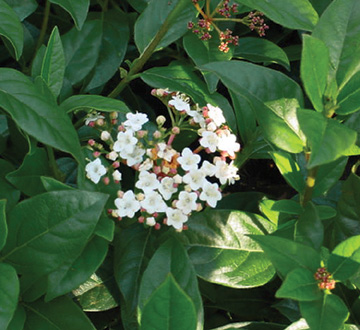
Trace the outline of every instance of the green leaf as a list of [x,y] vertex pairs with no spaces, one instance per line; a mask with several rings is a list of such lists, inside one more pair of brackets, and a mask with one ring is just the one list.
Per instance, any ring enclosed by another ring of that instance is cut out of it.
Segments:
[[262,236],[265,233],[274,229],[274,225],[260,216],[255,214],[237,211],[219,210],[213,210],[193,215],[188,221],[189,229],[181,234],[185,244],[188,248],[188,253],[198,275],[199,276],[210,282],[237,288],[246,288],[258,286],[264,284],[270,280],[274,274],[274,270],[271,264],[257,243],[246,235],[250,234]]
[[0,326],[2,329],[6,329],[12,318],[16,310],[18,302],[19,294],[19,282],[17,274],[14,268],[9,265],[4,263],[0,263]]
[[300,304],[301,315],[305,318],[311,329],[322,330],[339,330],[348,317],[349,313],[346,306],[342,300],[338,296],[331,294],[324,294],[323,299],[309,302],[301,301]]
[[94,231],[94,234],[105,239],[106,240],[110,242],[114,241],[113,240],[115,229],[115,223],[113,219],[109,219],[109,217],[107,216],[102,215],[100,218]]
[[211,329],[214,330],[235,330],[239,329],[244,330],[265,330],[263,329],[270,330],[284,330],[284,326],[283,325],[267,322],[240,322],[236,323],[231,323],[227,325]]
[[[232,59],[232,54],[231,50],[226,53],[219,51],[218,46],[220,42],[217,32],[212,33],[212,38],[209,40],[204,42],[196,35],[190,32],[183,37],[183,43],[185,50],[190,57],[194,62],[196,66],[200,66],[211,62],[220,61],[224,61]],[[218,77],[213,74],[208,72],[203,73],[204,78],[207,83],[210,93],[213,93],[216,89],[219,79]]]
[[103,85],[116,73],[124,58],[127,49],[129,38],[129,33],[128,19],[126,14],[119,10],[109,10],[103,13],[102,24],[102,36],[101,45],[98,58],[94,69],[91,73],[87,84],[84,90],[86,92]]
[[284,277],[293,270],[297,268],[304,268],[314,273],[320,265],[320,255],[312,248],[301,243],[286,239],[285,238],[268,235],[269,236],[256,236],[252,235],[251,238],[259,244],[265,252],[278,272]]
[[49,301],[59,296],[70,292],[86,281],[97,269],[105,259],[108,249],[108,243],[105,239],[95,236],[88,242],[81,255],[76,258],[69,258],[55,271],[48,275],[48,286],[45,301]]
[[[358,24],[360,17],[360,3],[356,0],[334,0],[327,8],[324,12],[313,32],[313,36],[321,40],[325,43],[329,50],[331,65],[330,77],[336,78],[340,91],[351,78],[355,74],[360,70],[360,60],[357,55],[360,50],[360,30]],[[336,25],[336,29],[332,28]]]
[[323,97],[327,83],[327,79],[329,71],[330,65],[329,52],[326,45],[320,40],[308,35],[303,35],[303,46],[301,62],[301,76],[304,86],[306,92],[314,107],[318,112],[322,112],[324,110],[323,101]]
[[62,87],[65,70],[65,57],[63,47],[61,41],[59,32],[57,27],[55,27],[52,32],[50,36],[46,50],[44,56],[42,64],[41,72],[41,76],[44,80],[56,98],[58,96]]
[[98,95],[74,95],[64,101],[61,105],[61,107],[66,113],[75,112],[79,110],[85,110],[89,111],[94,109],[95,110],[105,112],[121,112],[125,113],[130,111],[124,102],[116,99],[113,99]]
[[155,50],[158,50],[169,45],[171,43],[175,41],[188,31],[187,22],[195,18],[195,10],[194,6],[190,5],[187,0],[174,0],[170,2],[167,0],[152,0],[136,21],[134,29],[134,35],[135,43],[141,55],[146,50],[153,41],[157,39],[158,44],[155,44]]
[[14,171],[15,168],[14,168],[12,164],[2,159],[0,159],[0,199],[4,199],[7,201],[6,206],[6,211],[8,211],[12,208],[13,208],[20,198],[20,191],[10,184],[8,180],[5,179],[5,176],[10,172]]
[[320,250],[324,237],[324,230],[323,225],[320,219],[316,208],[313,203],[310,202],[306,204],[305,209],[300,216],[296,224],[295,229],[295,241],[305,244],[317,250]]
[[141,315],[140,330],[156,330],[154,329],[163,330],[181,330],[196,329],[196,323],[197,325],[195,307],[189,296],[188,296],[178,284],[171,274],[169,274],[160,286],[158,286],[144,307]]
[[302,193],[305,187],[305,182],[303,177],[299,166],[290,154],[282,151],[274,151],[269,153],[270,154],[281,174],[290,186],[292,186],[298,193]]
[[6,179],[11,183],[18,189],[28,196],[33,196],[45,192],[44,188],[41,183],[40,175],[49,176],[52,174],[49,165],[47,155],[45,150],[41,148],[36,148],[35,150],[31,150],[26,156],[21,166],[15,171],[7,174]]
[[18,61],[23,51],[23,40],[24,42],[23,29],[20,20],[17,15],[14,11],[4,0],[0,0],[0,35],[4,36],[8,40],[12,46],[15,52],[15,57]]
[[51,191],[66,190],[70,190],[74,189],[74,188],[63,183],[57,180],[50,177],[46,177],[40,176],[40,179],[45,191],[49,192]]
[[39,300],[33,303],[22,303],[26,310],[26,320],[24,330],[40,329],[55,330],[61,329],[74,330],[95,330],[94,326],[83,312],[78,305],[73,302],[70,297],[64,296],[56,299],[48,303]]
[[81,30],[86,19],[90,3],[90,1],[88,0],[79,0],[75,1],[67,0],[49,0],[51,3],[56,4],[60,6],[71,15],[78,30]]
[[297,215],[303,212],[303,209],[301,205],[297,202],[293,200],[289,200],[283,199],[285,200],[281,200],[277,201],[272,205],[271,210],[280,212],[284,213]]
[[358,72],[352,76],[352,77],[345,86],[341,89],[337,99],[338,103],[338,107],[336,110],[337,114],[345,115],[353,113],[360,109],[360,72]]
[[167,67],[156,67],[143,72],[140,76],[145,83],[156,88],[168,88],[172,91],[179,91],[191,97],[195,103],[198,103],[201,107],[209,103],[215,106],[219,106],[223,111],[228,124],[236,132],[236,122],[234,113],[227,99],[220,94],[214,93],[210,95],[206,84],[200,79],[191,66],[187,66],[173,63]]
[[349,148],[356,142],[356,132],[350,129],[331,118],[325,118],[322,114],[309,110],[300,109],[298,112],[298,117],[301,129],[305,135],[311,150],[311,155],[307,167],[310,168],[332,162],[344,155]]
[[139,306],[140,310],[144,309],[144,314],[146,309],[146,305],[151,301],[151,297],[163,283],[170,274],[184,293],[186,294],[191,301],[195,310],[196,319],[198,325],[197,329],[202,329],[201,325],[203,324],[203,311],[202,302],[197,282],[196,275],[194,268],[190,261],[185,248],[175,239],[169,239],[159,247],[150,261],[142,277],[139,295]]
[[249,37],[241,38],[239,40],[238,46],[234,49],[234,53],[233,57],[247,60],[252,62],[259,63],[275,63],[281,65],[289,71],[290,69],[290,65],[289,60],[285,52],[278,46],[274,43],[268,40],[259,38]]
[[268,199],[263,199],[259,204],[259,208],[261,212],[262,213],[271,221],[275,224],[279,223],[278,222],[279,216],[279,212],[272,209],[273,204],[274,205],[276,201]]
[[286,277],[284,281],[279,289],[276,293],[276,298],[286,298],[293,299],[299,301],[309,301],[318,300],[322,299],[323,294],[319,288],[317,282],[314,278],[314,274],[308,270],[303,268],[297,268],[290,272]]
[[[1,260],[6,260],[16,268],[20,274],[30,274],[40,276],[52,272],[70,258],[80,255],[95,227],[107,199],[107,195],[77,190],[46,192],[26,200],[16,206],[9,214],[8,226],[9,232],[7,242],[2,252]],[[22,221],[26,217],[27,221]]]
[[251,8],[255,8],[255,9],[264,13],[268,17],[275,22],[288,28],[304,30],[308,31],[312,31],[318,20],[318,15],[308,0],[299,0],[295,1],[279,0],[274,2],[265,0],[236,0],[237,3],[243,4]]
[[24,328],[25,321],[26,317],[26,313],[24,308],[20,305],[18,305],[13,317],[7,329],[8,330],[23,330]]
[[302,105],[302,92],[299,86],[291,79],[279,72],[274,70],[250,63],[239,61],[230,61],[226,62],[218,62],[210,63],[200,67],[201,70],[213,72],[218,76],[227,88],[237,95],[237,101],[240,107],[248,108],[254,112],[266,138],[280,148],[290,152],[301,152],[303,148],[303,144],[299,136],[298,128],[295,113],[296,107],[300,105],[294,100],[278,100],[285,98],[296,98]]
[[71,153],[79,163],[83,162],[77,134],[68,116],[57,107],[42,96],[31,81],[24,75],[16,70],[5,68],[0,68],[0,106],[9,113],[18,126],[27,133],[45,144],[66,152]]
[[13,9],[18,16],[21,21],[23,21],[23,20],[34,12],[38,6],[36,0],[26,0],[25,2],[22,0],[5,0],[9,6]]
[[87,21],[79,32],[75,27],[62,36],[62,40],[65,56],[65,63],[66,67],[65,72],[65,79],[69,80],[73,86],[74,85],[82,81],[91,71],[94,68],[99,56],[102,38],[102,30],[103,26],[100,20]]
[[330,255],[328,262],[328,269],[330,273],[332,273],[334,279],[340,281],[344,282],[358,271],[360,267],[360,234],[349,238],[337,245]]
[[6,200],[0,200],[0,250],[3,248],[6,242],[8,232],[6,220],[6,212],[5,214],[6,208]]

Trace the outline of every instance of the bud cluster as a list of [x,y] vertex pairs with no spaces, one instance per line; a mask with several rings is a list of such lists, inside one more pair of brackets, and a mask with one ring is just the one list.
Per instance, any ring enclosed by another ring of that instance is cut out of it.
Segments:
[[255,11],[257,12],[250,12],[246,18],[244,20],[245,22],[249,27],[251,31],[256,31],[259,35],[261,37],[265,36],[265,31],[269,29],[269,27],[265,22],[263,16],[265,15],[261,12]]
[[231,17],[231,13],[236,14],[238,13],[238,5],[235,3],[231,5],[229,5],[230,0],[224,0],[221,4],[217,9],[217,12],[221,15],[227,18],[229,18]]
[[[92,152],[94,160],[89,161],[85,168],[87,178],[98,184],[101,179],[104,184],[109,184],[111,180],[120,185],[122,180],[122,170],[124,166],[131,167],[135,172],[135,186],[133,190],[123,191],[119,189],[117,197],[114,201],[116,208],[108,213],[120,220],[124,217],[132,218],[137,217],[138,221],[146,226],[160,229],[161,224],[171,226],[180,231],[187,228],[186,222],[191,214],[202,210],[204,206],[215,207],[222,197],[220,185],[233,184],[239,179],[233,160],[241,147],[227,125],[222,110],[210,104],[201,108],[186,95],[178,92],[171,92],[166,89],[154,89],[151,94],[160,99],[167,108],[171,123],[165,116],[161,115],[156,118],[157,127],[154,132],[153,125],[147,126],[148,118],[145,113],[127,113],[124,120],[117,118],[106,118],[104,114],[92,113],[85,120],[87,124],[100,130],[100,143],[92,139],[88,141],[88,147]],[[177,136],[186,130],[194,131],[199,135],[198,146],[193,150],[187,147],[179,151],[174,148],[173,143]],[[99,118],[103,121],[100,126],[95,124]]]
[[318,287],[323,290],[331,290],[335,288],[335,280],[332,279],[332,275],[329,273],[325,267],[320,267],[321,268],[318,268],[316,274],[315,272],[314,277],[318,282]]

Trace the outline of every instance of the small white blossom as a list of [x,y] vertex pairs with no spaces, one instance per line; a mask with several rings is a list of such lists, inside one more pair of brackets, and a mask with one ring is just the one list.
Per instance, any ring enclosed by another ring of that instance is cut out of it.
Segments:
[[229,184],[234,184],[236,179],[237,181],[239,178],[238,173],[237,175],[238,168],[233,165],[233,162],[229,164],[228,164],[224,161],[220,159],[216,159],[215,161],[216,171],[215,175],[219,180],[222,183],[220,184],[224,184],[228,181]]
[[174,178],[168,177],[164,177],[161,181],[160,187],[158,189],[161,194],[165,200],[169,200],[174,193],[178,190],[175,186],[175,182]]
[[181,95],[177,94],[178,95],[172,96],[172,100],[169,101],[169,105],[173,106],[176,110],[181,111],[186,111],[186,112],[190,111],[190,107],[189,103],[185,100],[184,99]]
[[108,155],[107,153],[107,158],[113,161],[115,161],[117,159],[118,155],[115,151],[111,151]]
[[130,167],[136,164],[138,164],[142,162],[143,160],[143,156],[145,153],[145,149],[142,148],[138,146],[135,146],[133,151],[129,153],[124,150],[120,151],[120,157],[127,160],[127,165]]
[[142,113],[137,113],[135,114],[131,113],[127,113],[126,117],[127,119],[124,123],[124,125],[126,128],[131,130],[135,132],[141,130],[142,126],[147,122],[148,122],[148,118],[146,114]]
[[115,170],[112,174],[114,180],[117,181],[121,181],[122,177],[122,174],[117,170]]
[[158,149],[157,154],[158,157],[163,159],[169,162],[172,160],[173,156],[177,154],[177,151],[170,146],[169,146],[165,143],[158,143],[157,145]]
[[150,217],[146,218],[146,222],[145,220],[146,225],[150,226],[154,226],[156,223],[156,221],[154,217]]
[[207,123],[206,130],[211,132],[215,132],[218,127],[214,122],[210,122],[208,125]]
[[145,209],[147,213],[152,214],[156,212],[165,212],[167,207],[167,206],[162,197],[158,192],[154,191],[150,191],[146,193],[145,194],[145,198],[141,202],[141,207]]
[[106,174],[106,167],[101,164],[101,160],[98,158],[93,161],[87,164],[85,168],[87,178],[88,178],[92,181],[97,184],[100,180],[101,177]]
[[172,226],[176,229],[178,229],[178,230],[183,228],[183,224],[188,220],[188,217],[178,209],[168,208],[167,208],[166,212],[167,220],[167,224],[168,226]]
[[198,168],[198,165],[196,165],[200,162],[201,158],[199,155],[193,153],[190,149],[186,147],[183,150],[180,157],[177,158],[177,161],[185,171],[187,171]]
[[230,156],[235,156],[235,152],[239,151],[240,149],[240,145],[236,140],[236,136],[226,129],[227,130],[222,130],[220,134],[219,135],[218,149],[222,151],[226,151]]
[[191,189],[195,191],[200,188],[201,188],[205,181],[206,181],[205,177],[205,173],[202,170],[198,169],[193,169],[195,170],[190,170],[188,173],[183,176],[183,182],[187,184],[191,187]]
[[215,175],[216,171],[216,166],[210,163],[209,161],[205,160],[202,164],[201,168],[200,168],[206,176],[210,176],[211,177]]
[[127,131],[123,132],[119,132],[117,136],[117,141],[115,141],[113,148],[114,151],[118,152],[122,152],[131,153],[134,149],[137,143],[138,143],[138,139],[134,136],[132,131]]
[[205,147],[203,148],[208,148],[211,152],[215,152],[217,148],[219,140],[218,136],[216,133],[208,131],[204,131],[202,134],[202,136],[199,141],[201,146]]
[[150,173],[147,171],[141,171],[139,175],[139,178],[135,185],[138,189],[142,189],[144,192],[145,193],[152,191],[156,189],[160,186],[160,182],[158,180],[155,173]]
[[209,118],[211,118],[218,127],[225,123],[226,121],[222,111],[219,107],[215,107],[209,104],[207,104]]
[[148,158],[140,165],[139,170],[140,171],[150,171],[148,170],[152,169],[153,165],[153,161],[150,159]]
[[197,205],[196,201],[198,196],[195,192],[191,192],[181,191],[179,195],[179,199],[176,203],[176,208],[180,209],[183,213],[187,215],[191,213],[191,211],[193,211],[197,209]]
[[135,213],[140,210],[140,204],[138,200],[137,200],[133,191],[129,190],[129,191],[125,192],[122,198],[116,198],[114,202],[117,208],[116,213],[121,217],[127,217],[131,218],[134,217]]
[[210,206],[214,208],[215,208],[218,201],[221,200],[222,196],[220,190],[219,192],[219,187],[217,183],[213,183],[207,182],[202,186],[202,191],[199,197],[202,200],[206,202]]

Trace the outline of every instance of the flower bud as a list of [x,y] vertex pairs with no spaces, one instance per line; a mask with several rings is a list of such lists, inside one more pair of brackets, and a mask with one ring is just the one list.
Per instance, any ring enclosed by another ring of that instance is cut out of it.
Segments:
[[153,133],[153,137],[156,139],[159,139],[161,136],[161,132],[157,130]]
[[108,177],[104,177],[103,179],[103,183],[106,185],[108,185],[110,183],[110,179]]
[[114,112],[116,111],[110,113],[110,119],[117,119],[118,117],[118,112]]
[[172,133],[175,134],[179,134],[180,132],[180,128],[176,126],[172,128]]
[[96,125],[99,126],[103,126],[105,123],[104,119],[100,118],[96,120]]
[[122,174],[117,170],[115,170],[112,174],[114,181],[121,181],[122,177]]
[[89,138],[88,143],[90,146],[94,146],[96,142],[95,141],[94,139],[90,139]]
[[155,226],[156,222],[154,217],[149,217],[147,218],[146,219],[146,224],[149,226]]
[[158,116],[156,119],[156,123],[160,126],[161,126],[166,122],[166,118],[162,115]]
[[100,137],[102,141],[106,141],[110,139],[111,137],[110,133],[107,131],[102,131],[101,135]]
[[117,159],[118,155],[115,151],[112,151],[108,154],[107,154],[106,158],[111,159],[109,160],[115,161]]
[[94,157],[96,158],[100,156],[102,154],[98,151],[95,151],[93,154]]

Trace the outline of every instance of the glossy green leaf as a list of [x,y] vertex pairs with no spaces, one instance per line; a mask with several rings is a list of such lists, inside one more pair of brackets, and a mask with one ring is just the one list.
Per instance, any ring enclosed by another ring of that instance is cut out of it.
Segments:
[[341,89],[337,99],[338,103],[338,107],[336,110],[337,114],[345,115],[353,113],[360,109],[360,72],[358,72],[352,76],[352,77],[345,86]]
[[[167,0],[152,0],[136,21],[134,29],[134,37],[136,46],[141,54],[149,47],[154,48],[154,50],[158,50],[166,46],[175,41],[188,31],[187,22],[195,18],[195,10],[194,6],[190,5],[187,0],[175,0],[170,2]],[[152,44],[155,39],[159,43]]]
[[6,220],[6,212],[5,214],[6,208],[6,200],[0,200],[0,250],[3,248],[6,242],[7,234],[8,232]]
[[297,29],[309,31],[312,31],[318,20],[318,15],[308,0],[303,0],[291,1],[291,2],[284,0],[275,1],[275,2],[264,0],[236,0],[237,3],[243,4],[251,8],[253,8],[262,12],[272,20],[277,23],[286,27],[293,29]]
[[65,59],[63,47],[61,41],[59,32],[57,27],[55,27],[52,32],[50,36],[44,56],[41,69],[41,76],[44,80],[56,98],[58,96],[62,87],[65,70]]
[[310,327],[310,329],[323,330],[339,330],[348,317],[349,313],[346,306],[342,300],[338,296],[331,294],[324,294],[323,299],[309,302],[301,301],[300,303],[300,307],[302,315],[306,320]]
[[27,133],[35,138],[39,141],[53,147],[72,154],[76,158],[79,163],[83,162],[78,139],[77,134],[68,116],[64,113],[56,106],[51,103],[40,94],[32,82],[23,74],[15,70],[6,68],[0,69],[0,106],[9,113],[18,126]]
[[268,235],[269,236],[252,236],[250,237],[259,244],[265,252],[278,272],[284,277],[293,270],[297,268],[304,268],[314,273],[320,265],[320,255],[312,248],[301,243],[286,239],[285,238]]
[[248,108],[254,112],[266,139],[270,141],[280,148],[290,152],[300,152],[303,148],[303,144],[299,136],[298,126],[295,113],[296,107],[300,105],[294,100],[278,100],[285,98],[295,98],[302,104],[302,93],[300,87],[291,79],[277,71],[249,63],[240,61],[229,61],[227,62],[214,62],[200,67],[201,70],[213,72],[218,76],[228,89],[237,95],[237,101],[239,106]]
[[47,292],[45,297],[45,301],[49,301],[57,297],[70,292],[86,281],[97,269],[105,259],[108,249],[108,242],[102,238],[95,236],[88,243],[82,252],[80,256],[67,259],[58,269],[48,275],[48,283]]
[[66,67],[65,74],[65,79],[69,80],[73,86],[83,80],[91,71],[95,67],[100,51],[102,36],[102,24],[100,20],[93,20],[85,23],[80,31],[74,28],[62,36],[62,40],[65,56],[65,63]]
[[276,201],[268,199],[263,199],[259,204],[259,208],[261,212],[262,213],[271,221],[275,224],[279,223],[278,222],[279,216],[279,212],[272,209],[273,204],[274,205]]
[[102,20],[102,36],[101,45],[98,58],[94,69],[91,73],[87,84],[84,90],[86,92],[103,85],[117,72],[124,58],[127,49],[129,38],[129,29],[127,16],[119,10],[109,10],[104,13]]
[[270,154],[281,174],[288,183],[290,185],[299,193],[302,193],[305,187],[305,182],[300,170],[299,166],[290,154],[282,151],[274,151],[269,153]]
[[275,63],[281,65],[288,70],[290,70],[290,65],[289,60],[285,52],[278,46],[274,43],[268,40],[259,38],[249,37],[241,38],[240,37],[238,46],[234,49],[234,53],[233,57],[244,59],[252,62],[259,63]]
[[190,298],[178,284],[171,274],[169,274],[160,286],[157,287],[144,307],[141,315],[140,328],[142,330],[158,329],[159,330],[181,330],[196,329],[196,324],[197,324],[195,307]]
[[267,232],[274,231],[274,225],[260,216],[255,214],[245,212],[224,210],[212,210],[207,212],[203,212],[192,216],[188,223],[190,229],[182,233],[183,240],[188,249],[188,253],[198,275],[199,276],[210,282],[237,288],[248,288],[262,285],[271,279],[274,273],[273,267],[257,243],[248,237],[249,234],[262,236]]
[[50,169],[49,164],[48,158],[45,150],[40,148],[36,148],[36,149],[27,154],[21,166],[15,171],[7,174],[6,179],[11,183],[18,189],[28,196],[33,196],[43,192],[45,192],[45,190],[41,183],[40,175],[49,176],[52,174]]
[[327,79],[330,67],[329,52],[326,45],[320,40],[308,35],[303,35],[303,46],[301,62],[301,76],[304,86],[306,92],[314,107],[318,112],[322,112],[324,110],[323,103],[323,97],[327,83]]
[[305,244],[316,249],[316,250],[320,250],[324,237],[324,230],[323,225],[320,219],[316,208],[314,204],[310,202],[308,202],[305,207],[304,211],[300,215],[295,227],[295,241]]
[[89,111],[94,109],[98,111],[107,112],[123,112],[125,113],[130,111],[124,102],[116,99],[113,99],[98,95],[74,95],[64,101],[61,106],[65,113],[75,112],[79,110],[85,110]]
[[105,239],[106,240],[110,242],[112,242],[114,237],[115,227],[115,223],[114,219],[110,219],[109,216],[105,216],[104,213],[100,218],[98,222],[94,231],[94,234]]
[[67,0],[49,0],[51,3],[56,4],[60,6],[70,14],[73,19],[77,29],[81,30],[86,19],[90,3],[90,1],[88,0],[79,0],[75,1]]
[[7,330],[23,330],[26,317],[26,314],[25,310],[22,305],[18,305],[16,310],[11,321],[8,326]]
[[276,293],[276,298],[286,298],[293,299],[299,301],[309,301],[318,300],[322,298],[323,294],[319,288],[317,282],[314,278],[314,274],[308,270],[303,268],[297,268],[290,272],[286,277],[284,281],[279,289]]
[[15,168],[14,168],[12,164],[2,159],[0,159],[0,199],[4,199],[7,201],[6,204],[6,211],[8,211],[13,207],[14,207],[20,198],[20,191],[18,190],[12,185],[9,182],[5,177],[8,173],[14,171]]
[[318,13],[319,15],[320,16],[327,7],[332,1],[333,0],[309,0],[314,8]]
[[63,183],[55,179],[50,177],[46,177],[40,176],[40,179],[42,184],[46,192],[61,190],[70,190],[74,189],[74,188]]
[[12,46],[15,52],[15,57],[17,61],[22,54],[23,48],[23,40],[24,42],[23,29],[20,20],[15,12],[4,0],[0,0],[0,35],[4,36],[8,40]]
[[5,0],[5,1],[15,12],[18,16],[21,21],[22,21],[36,10],[38,6],[38,3],[34,0],[25,0],[27,1],[19,0]]
[[313,32],[313,37],[320,39],[325,43],[329,50],[331,65],[330,77],[336,78],[337,83],[341,89],[351,78],[355,74],[360,70],[360,60],[357,54],[360,50],[360,31],[358,23],[360,19],[360,2],[356,0],[334,0],[327,8],[324,12]]
[[181,288],[191,301],[195,309],[195,313],[198,326],[196,329],[201,329],[203,322],[203,312],[202,301],[198,287],[195,270],[184,247],[175,239],[169,239],[159,247],[159,248],[151,259],[142,277],[139,295],[139,308],[144,310],[145,315],[146,306],[151,301],[151,297],[166,280],[170,273],[179,288]]
[[333,208],[329,206],[323,205],[316,205],[316,207],[320,220],[329,219],[334,217],[335,215],[336,217],[336,210]]
[[22,303],[26,311],[26,320],[24,330],[40,329],[55,330],[61,329],[74,330],[94,330],[96,329],[77,304],[73,302],[68,296],[62,296],[48,303],[39,300],[33,303]]
[[[220,43],[219,37],[217,32],[212,33],[212,38],[205,42],[201,40],[198,36],[190,32],[183,37],[183,43],[185,50],[190,57],[194,62],[196,66],[198,66],[212,62],[219,61],[224,61],[232,59],[232,50],[226,53],[219,51],[218,47]],[[216,89],[219,79],[219,78],[212,73],[208,72],[203,73],[204,78],[207,83],[210,93],[213,93]]]
[[330,273],[332,273],[334,279],[342,282],[346,280],[355,274],[360,268],[360,234],[349,238],[337,245],[330,255],[328,262],[328,269]]
[[2,329],[6,329],[16,310],[18,302],[19,294],[19,282],[17,274],[14,268],[9,265],[4,263],[0,263],[0,325]]
[[272,205],[271,210],[285,213],[297,215],[303,212],[303,209],[301,205],[297,202],[293,200],[288,200],[285,199],[277,201]]
[[349,148],[356,142],[356,132],[350,129],[331,118],[326,118],[321,114],[313,111],[301,109],[297,113],[301,129],[306,137],[311,150],[311,155],[307,167],[310,168],[332,162],[344,155]]
[[203,106],[207,103],[220,107],[223,111],[228,124],[236,132],[236,122],[234,113],[227,99],[220,94],[216,93],[209,95],[208,89],[205,83],[197,76],[192,67],[178,64],[173,64],[167,67],[156,67],[146,71],[141,74],[141,79],[147,84],[156,88],[168,88],[173,91],[179,91],[186,94],[192,98],[194,102],[200,104],[198,105]]
[[263,329],[270,330],[284,330],[284,326],[283,325],[267,322],[240,322],[236,323],[231,323],[227,325],[211,329],[214,330],[235,330],[239,329],[244,330],[265,330]]
[[[22,274],[29,274],[40,276],[52,272],[69,259],[79,255],[89,239],[95,227],[108,196],[102,194],[76,190],[70,191],[56,191],[42,194],[26,200],[16,206],[9,215],[8,226],[9,232],[7,242],[2,252],[1,260],[5,260],[11,264]],[[28,220],[23,221],[24,217]]]

